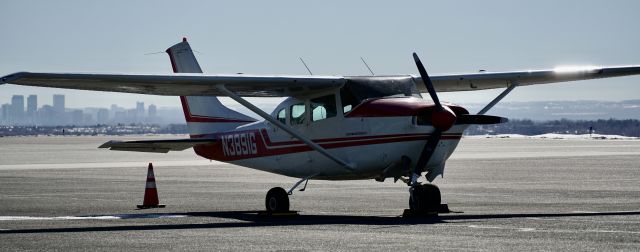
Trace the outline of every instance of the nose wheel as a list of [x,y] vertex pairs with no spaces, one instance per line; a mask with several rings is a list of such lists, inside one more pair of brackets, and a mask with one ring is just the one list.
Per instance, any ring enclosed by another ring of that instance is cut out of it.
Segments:
[[265,203],[266,208],[267,212],[280,213],[289,212],[289,206],[290,208],[288,193],[282,187],[276,187],[269,190],[266,196]]
[[441,194],[439,189],[436,185],[432,184],[414,184],[410,189],[410,195],[409,206],[411,211],[415,213],[419,213],[423,214],[428,213],[436,213],[439,211],[441,202]]

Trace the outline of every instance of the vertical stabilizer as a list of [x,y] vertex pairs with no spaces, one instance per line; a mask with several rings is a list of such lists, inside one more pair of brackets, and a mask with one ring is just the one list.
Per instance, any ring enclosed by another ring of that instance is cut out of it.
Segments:
[[[221,103],[217,97],[211,96],[180,96],[181,101],[185,117],[191,137],[200,136],[233,129],[241,125],[257,121],[255,119],[228,108]],[[190,46],[184,37],[182,42],[174,45],[166,50],[167,54],[169,55],[174,73],[203,73]]]

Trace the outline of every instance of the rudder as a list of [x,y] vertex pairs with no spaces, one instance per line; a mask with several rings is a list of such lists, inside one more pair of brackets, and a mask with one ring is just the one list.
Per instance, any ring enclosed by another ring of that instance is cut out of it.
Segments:
[[[216,96],[182,96],[180,97],[185,117],[189,130],[190,136],[195,137],[233,129],[241,125],[257,121],[255,119],[238,112],[230,109],[222,104]],[[203,73],[190,46],[184,37],[183,41],[170,47],[166,51],[171,61],[172,68],[174,73]]]

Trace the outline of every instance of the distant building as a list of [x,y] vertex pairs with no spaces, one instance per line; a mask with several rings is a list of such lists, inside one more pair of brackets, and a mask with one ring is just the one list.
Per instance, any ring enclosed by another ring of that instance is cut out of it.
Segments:
[[66,113],[65,101],[65,97],[64,95],[56,94],[57,95],[53,95],[53,111],[54,115],[52,123],[54,125],[65,125],[73,121],[72,119],[73,115],[68,113]]
[[25,109],[24,104],[24,96],[22,95],[13,95],[12,100],[10,112],[10,116],[11,120],[10,121],[14,123],[22,123],[24,118],[24,113]]
[[112,104],[109,110],[109,117],[111,118],[115,118],[115,114],[118,110],[118,106],[116,104]]
[[95,124],[95,122],[92,115],[93,114],[83,113],[82,125],[90,125]]
[[136,110],[134,119],[136,122],[140,122],[144,121],[145,113],[145,111],[144,102],[136,102]]
[[37,95],[29,95],[27,99],[27,115],[30,119],[31,120],[35,119],[35,116],[37,112]]
[[84,123],[84,118],[83,111],[81,110],[74,110],[71,112],[72,116],[71,115],[73,125],[83,125]]
[[57,95],[53,95],[53,108],[55,113],[58,113],[63,114],[65,111],[65,97],[64,95],[56,94]]
[[137,108],[135,109],[127,109],[126,112],[126,121],[130,123],[134,123],[137,122],[138,119],[137,112],[138,111]]
[[38,116],[39,120],[42,125],[55,125],[54,114],[54,110],[52,106],[48,105],[45,105],[40,108],[38,112]]
[[114,115],[114,117],[113,121],[117,123],[125,123],[127,122],[127,118],[126,117],[127,113],[124,111],[116,111]]
[[148,110],[148,117],[153,118],[157,117],[157,108],[154,104],[150,104],[152,105],[149,105]]
[[97,115],[97,123],[100,124],[108,124],[109,122],[109,110],[105,108],[102,108],[98,110]]
[[152,104],[148,106],[148,112],[147,117],[145,121],[147,123],[151,123],[153,124],[158,123],[162,121],[158,116],[157,111],[157,107],[154,105]]
[[1,107],[0,117],[0,121],[8,124],[10,119],[10,113],[11,105],[9,104],[3,104]]

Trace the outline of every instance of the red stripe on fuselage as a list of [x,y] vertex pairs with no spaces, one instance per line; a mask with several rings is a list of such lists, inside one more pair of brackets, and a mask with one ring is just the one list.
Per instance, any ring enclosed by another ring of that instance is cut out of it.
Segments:
[[[257,130],[252,131],[231,132],[209,135],[193,135],[190,137],[194,138],[207,136],[219,140],[217,143],[204,145],[200,145],[193,147],[197,154],[206,158],[222,161],[229,161],[270,156],[290,154],[309,151],[313,150],[301,141],[294,141],[272,142],[265,130],[261,132]],[[354,137],[332,138],[312,140],[324,148],[329,149],[388,143],[428,140],[429,134],[395,134],[393,135],[362,136]],[[255,142],[245,144],[256,144],[257,152],[253,154],[239,154],[229,155],[229,149],[234,148],[239,148],[240,142],[228,139],[233,139],[233,135],[241,135],[244,134],[253,134],[255,137]],[[462,134],[447,134],[442,136],[441,140],[459,140]],[[226,145],[227,151],[223,145]]]

